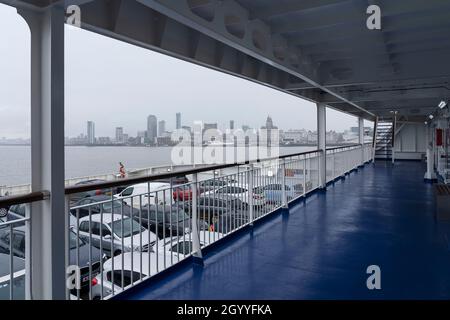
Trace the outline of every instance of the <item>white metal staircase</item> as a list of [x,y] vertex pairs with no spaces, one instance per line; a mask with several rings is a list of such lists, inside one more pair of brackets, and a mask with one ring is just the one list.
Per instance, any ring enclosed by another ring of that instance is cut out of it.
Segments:
[[393,159],[393,152],[396,126],[396,122],[395,117],[390,118],[383,118],[377,119],[376,124],[374,135],[374,145],[375,159],[381,159],[385,160],[389,159],[389,160]]

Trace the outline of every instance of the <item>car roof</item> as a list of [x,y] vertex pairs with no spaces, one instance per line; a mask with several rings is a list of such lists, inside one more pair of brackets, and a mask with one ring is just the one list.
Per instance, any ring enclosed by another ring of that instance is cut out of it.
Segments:
[[[132,252],[127,252],[109,259],[104,263],[103,267],[105,272],[111,271],[112,267],[112,262],[114,259],[114,270],[118,272],[122,271],[122,261],[124,262],[123,266],[123,270],[138,272],[141,272],[140,264],[142,256],[142,271],[143,275],[153,275],[167,267],[171,266],[171,254],[165,254],[165,264],[164,261],[164,254],[152,252],[140,252],[134,251]],[[156,263],[158,259],[158,269]],[[150,259],[150,265],[148,262]],[[131,267],[133,264],[133,270]]]
[[[201,230],[200,232],[199,230],[199,238],[200,242],[202,245],[206,245],[224,237],[224,234],[218,232]],[[193,233],[189,233],[179,237],[165,238],[158,241],[158,245],[166,243],[166,247],[168,247],[182,241],[192,241],[193,237]]]
[[[164,186],[169,186],[170,188],[170,183],[160,182],[150,182],[150,189],[154,188],[158,188]],[[138,183],[140,184],[136,184],[128,186],[127,188],[131,187],[138,188],[147,188],[148,184],[149,183]]]
[[[111,221],[115,221],[120,220],[122,219],[122,215],[120,214],[103,213],[103,223],[111,223]],[[94,222],[101,222],[101,214],[92,214],[91,217],[91,221]],[[79,222],[88,221],[89,221],[89,216],[85,216],[85,217],[79,219]],[[130,218],[128,216],[124,215],[123,218],[124,219]]]

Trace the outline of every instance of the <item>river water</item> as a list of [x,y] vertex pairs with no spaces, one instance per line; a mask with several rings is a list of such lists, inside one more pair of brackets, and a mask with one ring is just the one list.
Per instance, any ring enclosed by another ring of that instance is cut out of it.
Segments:
[[[125,166],[127,170],[166,165],[171,165],[171,161],[172,147],[125,147],[119,146],[98,147],[70,146],[66,148],[65,166],[66,174],[66,179],[94,175],[117,173],[119,167],[118,163],[122,162]],[[31,178],[31,154],[29,146],[0,146],[0,186],[6,186],[26,184],[30,183]],[[281,147],[279,152],[281,155],[307,151],[317,149],[314,147]]]

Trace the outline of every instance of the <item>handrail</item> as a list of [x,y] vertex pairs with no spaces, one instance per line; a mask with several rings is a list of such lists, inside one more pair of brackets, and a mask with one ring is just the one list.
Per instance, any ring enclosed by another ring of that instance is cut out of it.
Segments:
[[394,115],[393,120],[392,128],[392,132],[391,145],[393,149],[395,147],[395,143],[396,127],[397,126],[396,123],[397,119],[396,121],[396,115]]
[[148,182],[163,179],[174,178],[180,176],[212,171],[238,166],[261,162],[274,160],[317,153],[323,152],[319,149],[310,151],[292,154],[269,158],[259,159],[253,161],[249,161],[219,165],[214,165],[198,168],[161,173],[153,174],[141,177],[127,178],[113,181],[103,182],[93,184],[78,186],[70,186],[65,189],[65,194],[67,195],[90,191],[94,190],[110,188]]
[[[129,184],[143,183],[163,179],[172,178],[180,176],[212,171],[248,164],[287,158],[318,153],[322,153],[322,150],[316,149],[310,151],[284,155],[276,157],[260,159],[253,161],[247,161],[239,163],[234,163],[219,165],[214,165],[198,168],[154,174],[140,177],[128,178],[112,181],[102,182],[93,184],[77,186],[72,186],[65,188],[65,194],[68,195],[95,190],[117,187]],[[45,200],[49,198],[50,194],[48,191],[39,191],[21,195],[1,197],[0,200],[0,207],[8,207],[12,205],[35,202]],[[361,144],[352,144],[328,149],[325,151],[334,151],[354,147],[361,147]]]
[[335,151],[337,150],[350,148],[355,147],[361,147],[364,145],[362,144],[350,144],[352,145],[339,146],[341,147],[328,148],[326,149],[327,153],[329,151]]
[[376,143],[378,127],[378,118],[377,116],[374,122],[373,137],[372,144],[372,146],[375,150],[376,146]]
[[31,203],[40,201],[48,199],[50,195],[50,192],[46,191],[37,191],[39,192],[34,192],[26,194],[10,196],[0,197],[0,208],[3,207],[9,207],[9,206],[21,204],[26,203]]

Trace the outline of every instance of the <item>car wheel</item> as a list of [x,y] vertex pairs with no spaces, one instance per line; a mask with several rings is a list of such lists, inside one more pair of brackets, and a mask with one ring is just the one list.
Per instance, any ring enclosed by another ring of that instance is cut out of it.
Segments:
[[0,218],[6,217],[8,214],[8,209],[6,208],[0,208]]
[[123,252],[121,250],[118,250],[114,251],[114,252],[113,256],[117,256],[121,254]]

